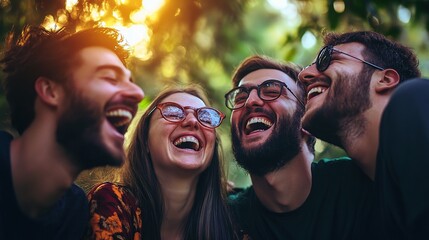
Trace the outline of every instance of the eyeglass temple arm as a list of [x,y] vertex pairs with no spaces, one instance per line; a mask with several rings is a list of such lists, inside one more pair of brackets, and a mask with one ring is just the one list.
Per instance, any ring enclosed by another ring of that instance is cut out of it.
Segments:
[[287,89],[295,98],[301,105],[301,106],[305,108],[305,104],[301,101],[299,99],[286,84],[285,86]]
[[385,69],[376,65],[371,63],[364,60],[351,55],[345,52],[335,49],[333,49],[333,50],[341,53],[348,56],[360,61],[361,61],[381,71],[385,70]]

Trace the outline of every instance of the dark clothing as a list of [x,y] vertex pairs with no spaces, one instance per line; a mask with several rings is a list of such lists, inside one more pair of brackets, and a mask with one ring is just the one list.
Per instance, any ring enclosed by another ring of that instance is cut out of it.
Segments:
[[85,232],[89,219],[89,212],[88,205],[85,194],[78,186],[73,184],[70,188],[48,213],[41,217],[36,219],[31,219],[24,214],[19,208],[13,187],[12,181],[10,157],[10,144],[13,137],[5,132],[0,131],[0,239],[16,240],[25,239],[39,239],[43,240],[56,239],[68,239],[72,240],[81,239]]
[[383,239],[429,239],[429,176],[427,172],[429,165],[429,80],[423,79],[416,79],[405,82],[396,89],[383,114],[380,127],[380,141],[377,159],[377,166],[375,179],[381,217],[380,222],[384,224],[384,234]]
[[242,239],[299,240],[337,240],[370,239],[369,230],[369,225],[375,197],[373,182],[348,158],[341,158],[330,161],[323,160],[312,164],[312,186],[310,194],[302,206],[290,212],[276,213],[267,210],[258,199],[252,187],[237,195],[230,197],[230,205]]

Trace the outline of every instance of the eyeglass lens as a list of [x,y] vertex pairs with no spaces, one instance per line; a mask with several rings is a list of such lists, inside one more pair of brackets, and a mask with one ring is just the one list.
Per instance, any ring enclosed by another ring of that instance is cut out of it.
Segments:
[[319,53],[317,57],[316,66],[316,67],[319,72],[323,72],[324,71],[328,68],[330,64],[332,51],[332,47],[330,46],[325,46]]
[[[222,120],[222,117],[220,113],[214,109],[206,107],[202,107],[204,108],[193,109],[198,121],[203,125],[207,127],[214,128],[220,125]],[[186,117],[186,113],[184,108],[180,106],[171,104],[167,104],[162,106],[161,111],[162,115],[165,119],[170,121],[175,122],[183,121]]]
[[237,109],[243,107],[252,89],[257,89],[257,93],[260,98],[265,101],[271,101],[277,99],[281,95],[283,84],[277,81],[272,80],[270,81],[266,81],[259,85],[247,88],[245,87],[239,87],[227,93],[226,98],[226,104],[228,108],[233,109]]

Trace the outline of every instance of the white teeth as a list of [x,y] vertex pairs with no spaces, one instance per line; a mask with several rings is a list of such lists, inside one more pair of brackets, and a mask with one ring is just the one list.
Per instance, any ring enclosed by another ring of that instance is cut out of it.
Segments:
[[249,125],[256,123],[262,123],[269,127],[270,127],[274,124],[272,123],[265,118],[259,117],[254,117],[249,120],[248,121],[246,125],[246,128],[250,126]]
[[115,126],[120,126],[130,123],[132,119],[132,114],[130,111],[123,109],[117,109],[107,112],[106,115],[108,117],[119,117],[124,118],[124,120],[120,121],[114,123]]
[[313,87],[315,88],[311,88],[309,92],[308,91],[307,96],[308,98],[311,94],[315,93],[319,93],[318,94],[322,93],[327,89],[323,87]]
[[174,145],[177,146],[182,143],[189,142],[196,144],[196,146],[195,150],[198,150],[200,145],[200,144],[197,138],[196,138],[192,136],[185,136],[181,137],[174,142]]

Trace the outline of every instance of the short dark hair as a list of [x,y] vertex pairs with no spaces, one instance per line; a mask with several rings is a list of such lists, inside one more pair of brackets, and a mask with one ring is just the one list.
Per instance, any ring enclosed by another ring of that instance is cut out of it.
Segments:
[[[236,69],[233,74],[232,81],[234,87],[237,87],[242,78],[243,78],[250,73],[262,69],[272,69],[281,71],[288,75],[291,79],[295,81],[298,87],[298,92],[294,94],[299,98],[299,100],[305,104],[306,102],[306,92],[305,87],[301,81],[298,81],[298,75],[303,68],[291,62],[284,62],[273,59],[267,56],[259,55],[253,55],[243,60]],[[314,154],[314,146],[316,139],[312,136],[310,136],[307,141],[308,146],[310,151]],[[298,111],[300,111],[300,117],[302,117],[304,113],[303,106],[298,104]]]
[[98,46],[106,48],[114,52],[124,64],[129,54],[124,45],[123,39],[117,30],[109,28],[93,28],[80,31],[76,33],[71,33],[64,29],[53,31],[49,31],[41,27],[35,26],[25,26],[21,34],[17,36],[12,33],[6,38],[5,51],[3,57],[0,62],[3,66],[3,71],[5,74],[3,85],[5,90],[6,98],[9,104],[12,126],[17,130],[19,134],[22,134],[34,119],[34,105],[36,97],[36,92],[34,86],[36,80],[40,77],[46,77],[52,80],[60,82],[67,82],[71,75],[72,68],[76,63],[76,53],[81,49],[92,46]]
[[409,48],[399,43],[390,40],[383,35],[372,31],[357,31],[353,32],[349,32],[341,34],[333,33],[331,32],[324,35],[323,39],[325,45],[336,45],[354,42],[365,45],[365,49],[362,53],[364,59],[381,67],[395,69],[400,76],[400,82],[413,78],[420,77],[421,73],[418,67],[419,63],[417,57],[411,48]]

